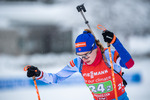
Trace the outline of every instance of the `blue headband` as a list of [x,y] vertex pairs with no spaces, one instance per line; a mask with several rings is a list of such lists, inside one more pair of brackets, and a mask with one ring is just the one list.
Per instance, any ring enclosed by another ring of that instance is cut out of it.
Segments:
[[94,49],[93,50],[97,48],[97,47],[94,36],[90,33],[86,31],[83,31],[83,34],[81,34],[77,37],[75,42],[76,48],[76,53],[83,52],[91,51],[94,45]]

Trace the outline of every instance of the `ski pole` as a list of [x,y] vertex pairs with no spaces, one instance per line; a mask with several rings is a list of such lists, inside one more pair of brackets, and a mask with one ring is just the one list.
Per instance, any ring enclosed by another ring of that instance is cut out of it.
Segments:
[[[92,32],[91,34],[95,37],[94,33],[93,32],[89,24],[89,22],[86,18],[83,12],[86,12],[86,10],[84,6],[84,4],[80,4],[82,5],[79,5],[76,7],[78,12],[80,12],[85,22],[85,23]],[[95,39],[96,39],[97,38],[95,38]]]
[[[34,82],[35,87],[37,95],[38,95],[38,100],[42,100],[40,98],[40,96],[37,85],[36,80],[34,75],[32,78]],[[24,71],[28,71],[26,70],[32,66],[28,65],[24,67]],[[35,72],[37,71],[36,69]]]
[[[115,99],[118,100],[117,92],[115,79],[114,72],[113,64],[112,61],[112,57],[111,52],[110,43],[107,43],[107,46],[109,51],[109,55],[111,67],[112,73],[113,84],[115,96]],[[107,30],[105,27],[99,24],[97,26],[98,29],[105,31]],[[99,28],[99,26],[100,26],[100,27]]]

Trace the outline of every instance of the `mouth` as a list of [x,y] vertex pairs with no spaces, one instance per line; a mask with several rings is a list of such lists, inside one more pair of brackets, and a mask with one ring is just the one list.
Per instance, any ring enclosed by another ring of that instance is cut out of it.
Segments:
[[87,65],[90,61],[86,61]]

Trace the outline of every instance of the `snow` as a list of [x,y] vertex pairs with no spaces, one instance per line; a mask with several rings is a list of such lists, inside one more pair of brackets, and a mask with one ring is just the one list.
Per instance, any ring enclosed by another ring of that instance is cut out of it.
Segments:
[[[40,69],[48,71],[55,72],[61,69],[62,67],[59,66],[64,66],[69,63],[70,60],[76,56],[69,53],[56,54],[54,53],[50,53],[48,54],[39,54],[29,55],[13,56],[2,54],[0,55],[1,59],[0,64],[1,67],[0,68],[1,69],[0,72],[1,72],[0,77],[10,77],[8,76],[14,77],[19,76],[17,77],[21,76],[20,77],[24,76],[25,72],[23,70],[24,66],[29,65],[31,65],[38,66]],[[58,59],[59,57],[59,61]],[[7,70],[7,74],[6,72]]]
[[150,43],[150,35],[145,35],[147,36],[131,36],[129,40],[130,42],[129,43],[131,54],[136,55],[146,55],[148,52],[150,55],[150,45],[149,47]]
[[[41,100],[50,100],[48,99],[53,100],[92,100],[92,97],[87,87],[83,86],[66,86],[60,87],[62,86],[58,87],[54,86],[52,87],[46,86],[48,87],[39,87],[39,91],[41,98]],[[0,93],[1,97],[0,98],[2,100],[11,100],[9,99],[18,100],[37,100],[37,96],[36,91],[34,87],[29,87],[31,88],[23,88],[15,90],[9,90],[1,92]]]
[[132,100],[149,100],[150,96],[150,89],[149,85],[150,83],[149,76],[150,66],[149,68],[150,62],[150,58],[146,58],[142,57],[143,58],[137,58],[133,60],[135,60],[135,64],[134,67],[129,70],[126,70],[126,72],[134,72],[132,73],[137,72],[139,72],[141,75],[142,79],[140,83],[136,84],[129,84],[126,89],[126,90],[128,94],[131,99]]

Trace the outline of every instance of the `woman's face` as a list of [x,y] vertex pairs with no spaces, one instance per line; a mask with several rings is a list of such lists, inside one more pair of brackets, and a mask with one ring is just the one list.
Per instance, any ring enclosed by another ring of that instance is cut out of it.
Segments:
[[96,57],[97,53],[97,48],[91,51],[85,52],[83,52],[77,53],[77,54],[86,64],[91,65],[94,61]]

